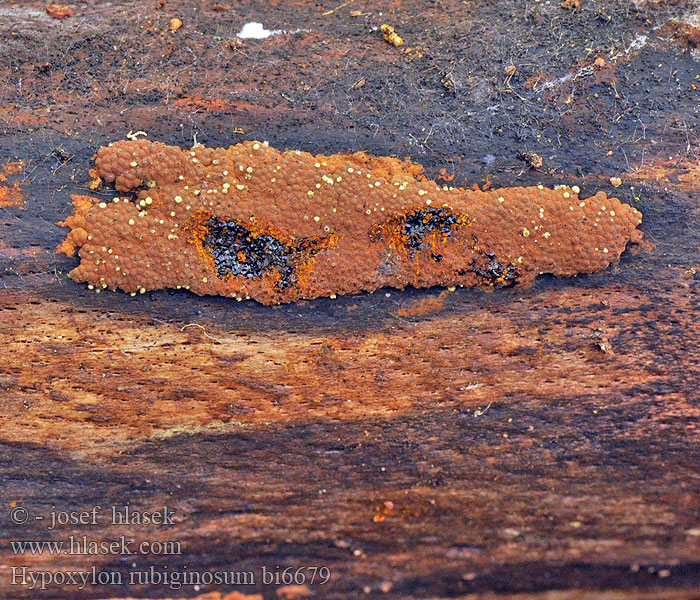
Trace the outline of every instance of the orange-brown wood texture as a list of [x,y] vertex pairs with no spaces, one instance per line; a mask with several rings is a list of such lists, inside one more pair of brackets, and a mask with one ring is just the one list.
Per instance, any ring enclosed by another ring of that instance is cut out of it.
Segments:
[[[77,3],[49,10],[41,2],[0,3],[0,535],[0,599],[299,598],[696,598],[700,593],[700,339],[698,199],[700,195],[700,64],[697,43],[700,8],[692,1],[497,1],[379,2],[125,2]],[[325,154],[359,152],[410,159],[425,166],[428,179],[459,187],[579,186],[582,199],[601,191],[641,210],[643,239],[604,272],[572,278],[539,277],[531,288],[392,290],[271,306],[174,290],[136,294],[91,291],[66,277],[79,260],[55,253],[66,232],[55,224],[72,214],[71,194],[111,198],[108,184],[97,185],[91,159],[99,147],[136,134],[172,145],[223,147],[249,140],[268,140],[273,147]],[[151,569],[159,573],[252,572],[256,581],[175,586],[128,577]],[[16,542],[65,542],[71,537],[89,542],[126,541],[133,552],[32,551]],[[110,510],[130,510],[169,513],[165,523],[112,523]],[[96,569],[122,582],[80,586],[67,575]],[[270,37],[244,40],[237,35],[248,22],[262,22]],[[305,574],[306,580],[265,582],[262,570]],[[309,582],[309,567],[327,567],[328,583]],[[403,44],[384,40],[381,25],[391,25]],[[31,590],[30,572],[55,579]],[[50,525],[59,512],[70,522]]]

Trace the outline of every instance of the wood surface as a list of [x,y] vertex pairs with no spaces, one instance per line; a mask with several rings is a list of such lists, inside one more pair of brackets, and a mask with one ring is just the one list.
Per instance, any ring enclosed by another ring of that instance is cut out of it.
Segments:
[[[38,2],[0,3],[0,241],[0,599],[197,598],[367,598],[668,599],[700,597],[700,308],[699,295],[700,9],[694,1],[586,1],[567,3],[505,0],[348,2],[73,2],[74,16],[56,20]],[[96,294],[66,278],[78,261],[54,252],[66,232],[55,225],[71,212],[70,195],[89,191],[91,159],[98,147],[138,131],[170,144],[219,146],[259,138],[280,149],[407,156],[425,166],[428,176],[462,186],[579,185],[585,197],[603,189],[642,210],[644,239],[604,273],[565,279],[541,276],[532,288],[395,290],[271,307],[171,290],[131,297],[118,291]],[[171,588],[165,585],[49,585],[44,591],[12,583],[13,568],[47,572],[99,570],[123,576],[138,570],[256,572],[256,584]],[[11,541],[65,541],[70,535],[98,540],[177,541],[182,555],[17,554]],[[259,573],[278,568],[328,567],[328,584],[265,585]],[[136,511],[170,510],[172,525],[112,525],[107,511],[128,504]],[[102,506],[98,523],[47,528],[52,511],[88,511]],[[262,40],[240,40],[235,34],[250,20],[280,32]],[[392,24],[405,43],[395,47],[381,37],[381,24]],[[27,508],[27,523],[12,523],[17,508]]]

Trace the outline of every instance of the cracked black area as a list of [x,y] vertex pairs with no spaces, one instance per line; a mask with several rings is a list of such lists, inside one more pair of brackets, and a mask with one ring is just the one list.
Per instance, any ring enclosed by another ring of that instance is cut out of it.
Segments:
[[504,287],[516,284],[519,274],[517,266],[507,262],[498,260],[496,255],[490,251],[483,253],[481,262],[476,256],[472,262],[472,270],[478,275],[483,278],[486,283],[495,287]]
[[[383,223],[372,228],[370,236],[373,241],[378,241],[387,238],[389,242],[395,246],[404,248],[410,258],[414,258],[423,248],[427,237],[432,233],[440,234],[447,239],[458,227],[472,223],[472,219],[466,215],[458,213],[446,208],[417,208],[391,217]],[[443,258],[441,254],[431,251],[431,256],[436,262],[440,262]]]
[[331,236],[305,238],[291,242],[286,242],[268,233],[256,231],[239,220],[222,220],[212,217],[202,225],[207,229],[202,241],[202,246],[211,256],[218,276],[223,279],[240,276],[247,279],[260,278],[265,275],[276,273],[279,277],[274,284],[279,289],[285,289],[297,283],[297,268],[300,262],[304,262],[327,247]]

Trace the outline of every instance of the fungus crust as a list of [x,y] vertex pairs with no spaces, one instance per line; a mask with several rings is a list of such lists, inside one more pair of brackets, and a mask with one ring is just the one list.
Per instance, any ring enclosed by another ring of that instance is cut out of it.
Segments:
[[629,242],[640,242],[641,212],[602,192],[581,200],[577,186],[503,188],[487,191],[440,186],[424,177],[420,165],[387,157],[373,157],[361,152],[326,156],[297,151],[279,152],[265,142],[249,141],[224,149],[197,145],[188,150],[142,139],[115,142],[98,150],[95,159],[95,175],[117,192],[111,200],[73,196],[74,214],[60,224],[71,229],[58,250],[70,256],[79,248],[80,264],[69,273],[72,279],[99,289],[120,289],[132,293],[167,288],[184,288],[200,295],[220,295],[272,304],[393,287],[529,285],[541,272],[565,276],[601,271],[619,258]]

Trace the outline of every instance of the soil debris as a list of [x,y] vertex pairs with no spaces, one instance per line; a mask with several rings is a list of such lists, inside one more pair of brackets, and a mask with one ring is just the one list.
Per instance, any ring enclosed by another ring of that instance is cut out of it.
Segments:
[[543,166],[544,162],[542,158],[539,154],[531,150],[527,150],[520,153],[521,158],[531,167],[535,169],[539,169]]
[[59,4],[52,4],[46,7],[46,12],[52,17],[56,19],[61,19],[68,18],[74,16],[74,10],[70,7],[65,5]]
[[403,39],[398,35],[393,26],[386,24],[381,24],[381,31],[385,40],[389,43],[397,47],[403,45]]
[[581,9],[581,0],[565,0],[561,3],[561,7],[571,11],[577,11]]

